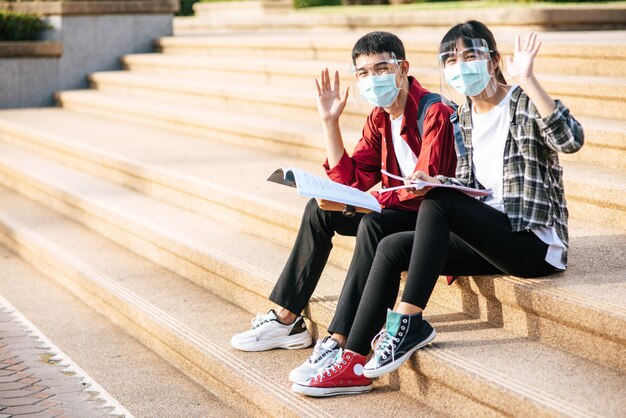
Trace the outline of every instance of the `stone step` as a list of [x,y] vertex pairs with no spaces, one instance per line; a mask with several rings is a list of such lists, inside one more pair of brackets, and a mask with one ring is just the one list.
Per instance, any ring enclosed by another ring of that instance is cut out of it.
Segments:
[[[229,342],[231,335],[249,325],[249,313],[207,292],[170,272],[135,255],[77,224],[1,187],[2,200],[11,204],[3,206],[0,216],[0,240],[18,251],[20,255],[56,282],[55,288],[58,293],[58,285],[70,292],[93,310],[107,319],[163,357],[154,361],[163,368],[169,362],[221,397],[227,397],[239,404],[237,409],[213,409],[208,413],[184,413],[190,406],[169,404],[169,414],[176,408],[176,416],[208,415],[213,416],[309,416],[330,417],[336,414],[362,416],[369,411],[391,411],[404,417],[414,413],[429,417],[443,416],[396,391],[382,390],[361,396],[357,405],[348,397],[339,397],[316,403],[292,393],[286,375],[306,357],[305,352],[280,350],[261,354],[240,352],[231,348]],[[167,384],[174,383],[167,375],[162,375],[157,381]],[[37,223],[43,220],[50,226],[43,234]],[[122,340],[128,340],[130,336],[121,336]]]
[[[258,58],[247,58],[245,66],[236,58],[220,60],[207,56],[154,54],[133,54],[122,57],[123,67],[134,71],[151,74],[210,80],[227,85],[265,85],[277,88],[307,92],[314,91],[314,79],[323,68],[340,71],[344,86],[350,85],[351,80],[346,62],[266,59]],[[549,94],[564,101],[573,112],[578,115],[622,120],[626,119],[626,79],[622,77],[606,77],[574,76],[551,74],[539,74],[538,77]],[[440,71],[434,68],[413,66],[411,74],[416,74],[422,85],[432,91],[440,91]],[[451,98],[458,102],[459,98],[452,94]]]
[[619,170],[603,167],[599,165],[592,165],[569,161],[563,164],[565,170],[564,179],[570,214],[573,218],[592,220],[609,226],[613,228],[626,229],[626,177],[623,170]]
[[[281,121],[280,126],[276,126],[275,120],[257,115],[243,117],[230,113],[195,105],[183,105],[179,103],[164,104],[143,98],[132,98],[93,91],[72,91],[59,93],[57,97],[64,108],[125,121],[139,122],[187,133],[201,134],[204,138],[225,140],[237,145],[244,145],[278,152],[282,155],[324,161],[324,150],[320,147],[324,141],[317,124],[313,125],[300,122]],[[593,216],[594,221],[620,228],[626,229],[626,217],[622,216],[626,209],[625,196],[622,191],[626,189],[626,184],[622,170],[607,168],[597,169],[576,162],[576,170],[567,170],[565,180],[569,199],[579,201],[584,205],[584,209],[577,212],[575,207],[571,207],[574,216]],[[344,132],[344,137],[357,139],[360,135]],[[354,144],[346,140],[346,148],[350,150],[354,149]]]
[[[163,37],[156,40],[155,45],[158,51],[168,54],[182,55],[209,56],[227,59],[234,57],[277,59],[333,61],[350,63],[352,49],[355,43],[364,32],[317,33],[313,34],[299,31],[276,33],[257,33],[253,35],[242,33],[225,35],[217,33],[208,35]],[[539,35],[543,42],[539,56],[535,63],[535,70],[539,73],[553,73],[573,75],[622,77],[626,69],[626,31],[597,31],[595,32],[540,32]],[[428,67],[438,67],[438,46],[448,28],[438,28],[426,31],[394,31],[402,40],[405,46],[407,60],[413,65]],[[512,54],[515,34],[507,31],[494,32],[500,54],[506,56]]]
[[[0,171],[6,184],[35,199],[43,202],[108,237],[247,309],[261,310],[288,254],[288,248],[272,242],[270,232],[263,238],[253,238],[246,232],[258,230],[249,222],[238,225],[244,232],[232,232],[237,228],[229,226],[229,214],[223,210],[212,214],[218,218],[193,214],[183,209],[177,209],[70,169],[62,167],[1,143]],[[572,229],[572,253],[568,273],[544,279],[522,280],[510,277],[463,279],[454,287],[438,286],[434,301],[470,315],[496,323],[504,329],[562,348],[585,358],[626,371],[624,360],[626,311],[623,306],[623,292],[613,278],[624,273],[618,254],[626,239],[625,233],[585,222],[574,222]],[[329,264],[323,278],[333,284],[332,290],[321,292],[310,308],[310,316],[317,323],[328,324],[336,297],[346,271]],[[109,176],[107,169],[87,169],[170,202],[177,193],[176,205],[197,210],[200,199],[185,199],[180,192],[133,179],[133,173]],[[266,191],[279,197],[279,193],[271,192],[264,182],[241,182],[240,196],[257,194],[262,202]],[[221,164],[214,159],[202,167],[170,153],[172,163],[192,167],[209,177],[209,166]],[[248,206],[224,193],[216,196],[209,183],[196,181],[195,188],[223,201],[234,200],[242,209]],[[259,215],[281,220],[290,216],[280,211],[280,204],[258,209]],[[213,283],[206,278],[206,269],[223,277],[219,283]],[[259,166],[251,165],[244,178],[254,179]],[[154,169],[144,164],[138,177],[148,177]],[[186,172],[171,179],[184,188]],[[162,169],[159,182],[168,178]],[[40,173],[29,171],[28,167],[37,167]],[[230,155],[216,148],[217,155]],[[158,165],[163,168],[168,164],[163,160]],[[235,165],[231,159],[223,165]],[[162,152],[155,142],[155,152]],[[221,178],[229,178],[225,170]],[[98,196],[112,196],[105,200]],[[235,222],[243,217],[235,215]],[[611,292],[604,291],[610,284]]]
[[[324,176],[321,164],[305,160],[294,160],[281,155],[238,146],[233,147],[218,141],[205,142],[185,135],[159,131],[137,125],[116,122],[94,116],[61,109],[38,109],[29,115],[23,110],[0,112],[0,140],[84,171],[203,215],[221,219],[233,226],[271,240],[283,246],[290,246],[299,224],[305,200],[290,193],[279,193],[280,187],[262,180],[278,167],[294,163],[300,168]],[[353,249],[351,241],[338,236],[335,240],[334,263],[340,266],[347,266]],[[36,121],[36,126],[27,126]]]
[[[282,120],[278,125],[275,118],[254,114],[252,109],[246,114],[239,114],[195,104],[189,105],[178,103],[166,103],[145,98],[132,97],[116,94],[109,94],[92,90],[61,91],[56,94],[57,101],[64,109],[102,116],[128,122],[135,122],[210,139],[217,139],[237,145],[276,152],[286,156],[322,161],[325,157],[325,152],[322,148],[321,125],[317,123],[305,123],[294,120]],[[360,135],[348,131],[345,137],[353,140],[346,140],[346,147],[352,150]]]
[[194,15],[219,19],[233,17],[254,19],[255,18],[260,18],[266,15],[279,15],[292,12],[294,11],[294,6],[292,0],[239,0],[235,2],[213,2],[201,4],[197,3],[193,5]]
[[[277,351],[261,354],[240,352],[231,348],[229,342],[232,335],[249,325],[249,313],[162,268],[151,263],[52,211],[2,188],[2,200],[11,203],[3,207],[0,217],[0,240],[13,248],[25,259],[100,314],[164,358],[158,361],[170,363],[222,398],[226,397],[239,407],[231,413],[247,416],[311,416],[330,417],[334,413],[362,415],[371,410],[393,410],[402,417],[415,412],[427,416],[441,416],[429,408],[411,401],[403,393],[379,391],[363,396],[357,405],[348,397],[338,397],[321,404],[291,393],[286,377],[289,371],[307,357],[304,351]],[[43,219],[49,227],[43,233],[39,226]],[[212,416],[220,413],[214,409]]]
[[[88,307],[80,300],[50,280],[5,246],[0,244],[0,258],[2,262],[2,279],[0,283],[0,294],[7,299],[55,345],[96,382],[137,417],[171,416],[174,407],[178,416],[232,416],[241,412],[223,403],[214,395],[198,385],[129,335]],[[7,209],[15,201],[3,193],[3,209]],[[51,382],[50,392],[66,393]],[[48,416],[45,411],[39,416],[44,417]],[[66,369],[63,373],[74,373]],[[79,416],[77,410],[73,416]],[[94,390],[93,384],[89,389]]]
[[[145,97],[165,102],[179,101],[183,103],[212,107],[236,113],[245,113],[253,109],[255,114],[313,123],[319,119],[314,99],[309,92],[297,92],[291,91],[278,94],[274,88],[259,86],[253,89],[236,85],[229,86],[206,80],[191,80],[172,77],[137,73],[130,71],[92,73],[89,77],[92,86],[100,91],[136,97]],[[626,169],[626,122],[606,119],[583,117],[579,119],[585,130],[585,146],[581,152],[564,156],[564,158],[582,162],[590,162],[607,167]],[[371,108],[365,104],[357,104],[354,100],[350,100],[341,118],[343,125],[354,130],[357,137]]]
[[[12,186],[62,213],[56,213],[6,190],[0,191],[3,202],[11,202],[0,210],[0,234],[4,243],[108,317],[118,322],[127,331],[201,381],[218,379],[230,389],[248,399],[247,406],[259,408],[264,413],[327,415],[329,410],[363,414],[381,410],[397,414],[431,415],[422,404],[446,413],[470,416],[499,415],[602,416],[618,414],[624,406],[620,395],[626,376],[612,368],[600,366],[489,322],[475,319],[433,303],[429,318],[440,331],[437,343],[417,353],[415,361],[402,367],[398,372],[377,382],[379,389],[355,402],[348,398],[328,400],[324,404],[295,396],[287,391],[286,372],[306,356],[300,353],[240,353],[228,347],[228,339],[235,331],[247,328],[245,313],[232,305],[208,294],[198,287],[131,254],[63,216],[68,215],[104,235],[115,235],[129,248],[151,259],[157,253],[170,253],[170,262],[158,257],[171,270],[197,270],[196,282],[210,288],[230,302],[254,312],[260,304],[268,305],[259,294],[253,296],[250,291],[263,292],[271,283],[267,279],[284,254],[277,254],[275,246],[187,213],[182,220],[174,214],[179,211],[119,187],[2,146],[2,166],[11,169],[3,173],[4,180],[28,167],[35,183],[63,184],[64,191],[59,194],[50,189],[29,192],[11,179]],[[321,333],[327,322],[340,282],[325,277],[310,316]],[[204,269],[201,259],[176,266],[171,256],[186,244],[196,245],[205,256],[221,254],[223,265],[219,272]],[[153,237],[145,241],[141,250],[123,234],[133,235],[130,223],[168,231],[177,236],[178,246]],[[228,270],[239,268],[238,286],[228,279]],[[87,220],[88,212],[99,206],[100,218]],[[118,219],[105,218],[114,205]],[[416,405],[405,399],[409,395],[421,403]],[[154,225],[155,217],[166,216]]]

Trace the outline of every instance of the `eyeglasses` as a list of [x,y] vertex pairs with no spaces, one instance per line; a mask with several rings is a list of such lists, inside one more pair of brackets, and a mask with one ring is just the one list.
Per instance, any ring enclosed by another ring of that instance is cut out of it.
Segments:
[[351,68],[351,73],[355,75],[358,80],[366,78],[370,76],[395,73],[398,71],[399,65],[403,60],[391,59],[367,65],[358,68],[354,67]]

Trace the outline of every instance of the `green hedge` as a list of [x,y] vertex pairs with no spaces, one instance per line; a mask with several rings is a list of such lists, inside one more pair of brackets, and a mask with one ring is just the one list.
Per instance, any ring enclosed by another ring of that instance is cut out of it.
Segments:
[[[303,8],[323,6],[354,5],[374,5],[389,4],[390,0],[293,0],[294,8]],[[545,3],[570,3],[583,2],[587,3],[592,2],[606,2],[623,1],[621,0],[509,0],[502,3]],[[177,15],[182,16],[186,16],[193,15],[192,7],[195,2],[213,2],[236,1],[238,0],[180,0],[181,7]],[[406,0],[407,3],[431,3],[453,1],[459,0]],[[477,3],[481,2],[477,0]]]
[[7,11],[0,11],[0,41],[30,41],[37,40],[41,32],[47,28],[47,24],[37,15]]
[[293,0],[294,6],[296,8],[316,7],[319,6],[336,6],[342,4],[341,0]]
[[180,0],[180,8],[178,12],[175,14],[178,16],[190,16],[194,14],[193,9],[193,4],[197,2],[199,0]]
[[342,4],[347,5],[382,5],[389,4],[389,0],[342,0]]

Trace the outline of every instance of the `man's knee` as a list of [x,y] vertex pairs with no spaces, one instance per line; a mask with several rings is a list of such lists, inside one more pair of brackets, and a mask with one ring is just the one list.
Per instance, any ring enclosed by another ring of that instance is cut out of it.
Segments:
[[358,231],[358,236],[365,232],[368,233],[375,231],[379,231],[382,227],[382,217],[380,213],[374,212],[370,212],[363,216],[359,224]]
[[304,210],[303,217],[305,219],[311,219],[318,220],[323,211],[320,208],[315,198],[311,198],[307,203]]
[[308,225],[319,231],[325,231],[330,234],[334,233],[332,223],[329,212],[324,210],[320,208],[315,198],[308,201],[303,214],[302,221],[302,226]]
[[319,210],[320,210],[317,200],[315,198],[311,198],[307,203],[305,209],[305,213],[306,213],[311,211],[316,212]]

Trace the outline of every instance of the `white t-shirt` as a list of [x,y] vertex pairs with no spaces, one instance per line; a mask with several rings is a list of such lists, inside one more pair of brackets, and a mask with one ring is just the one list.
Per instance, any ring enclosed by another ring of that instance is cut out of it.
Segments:
[[505,98],[487,113],[477,114],[472,104],[472,117],[473,125],[472,129],[473,165],[473,171],[477,179],[485,188],[493,190],[493,194],[485,199],[485,203],[504,213],[504,205],[502,192],[503,186],[503,162],[504,150],[509,131],[510,121],[509,102],[514,89],[511,88]]
[[395,119],[390,117],[391,122],[392,140],[396,157],[400,167],[401,172],[404,177],[407,177],[413,174],[417,163],[417,157],[415,154],[406,142],[401,136],[401,130],[403,118],[403,115],[402,115]]
[[[472,104],[472,122],[473,170],[477,180],[485,187],[493,189],[493,195],[486,199],[485,203],[504,213],[503,188],[503,166],[504,150],[509,131],[509,127],[511,122],[509,108],[510,100],[514,87],[512,87],[505,98],[495,108],[484,114],[477,114]],[[555,227],[541,227],[531,230],[543,242],[549,246],[545,260],[551,265],[558,269],[565,270],[565,266],[561,259],[566,247],[558,237]]]

